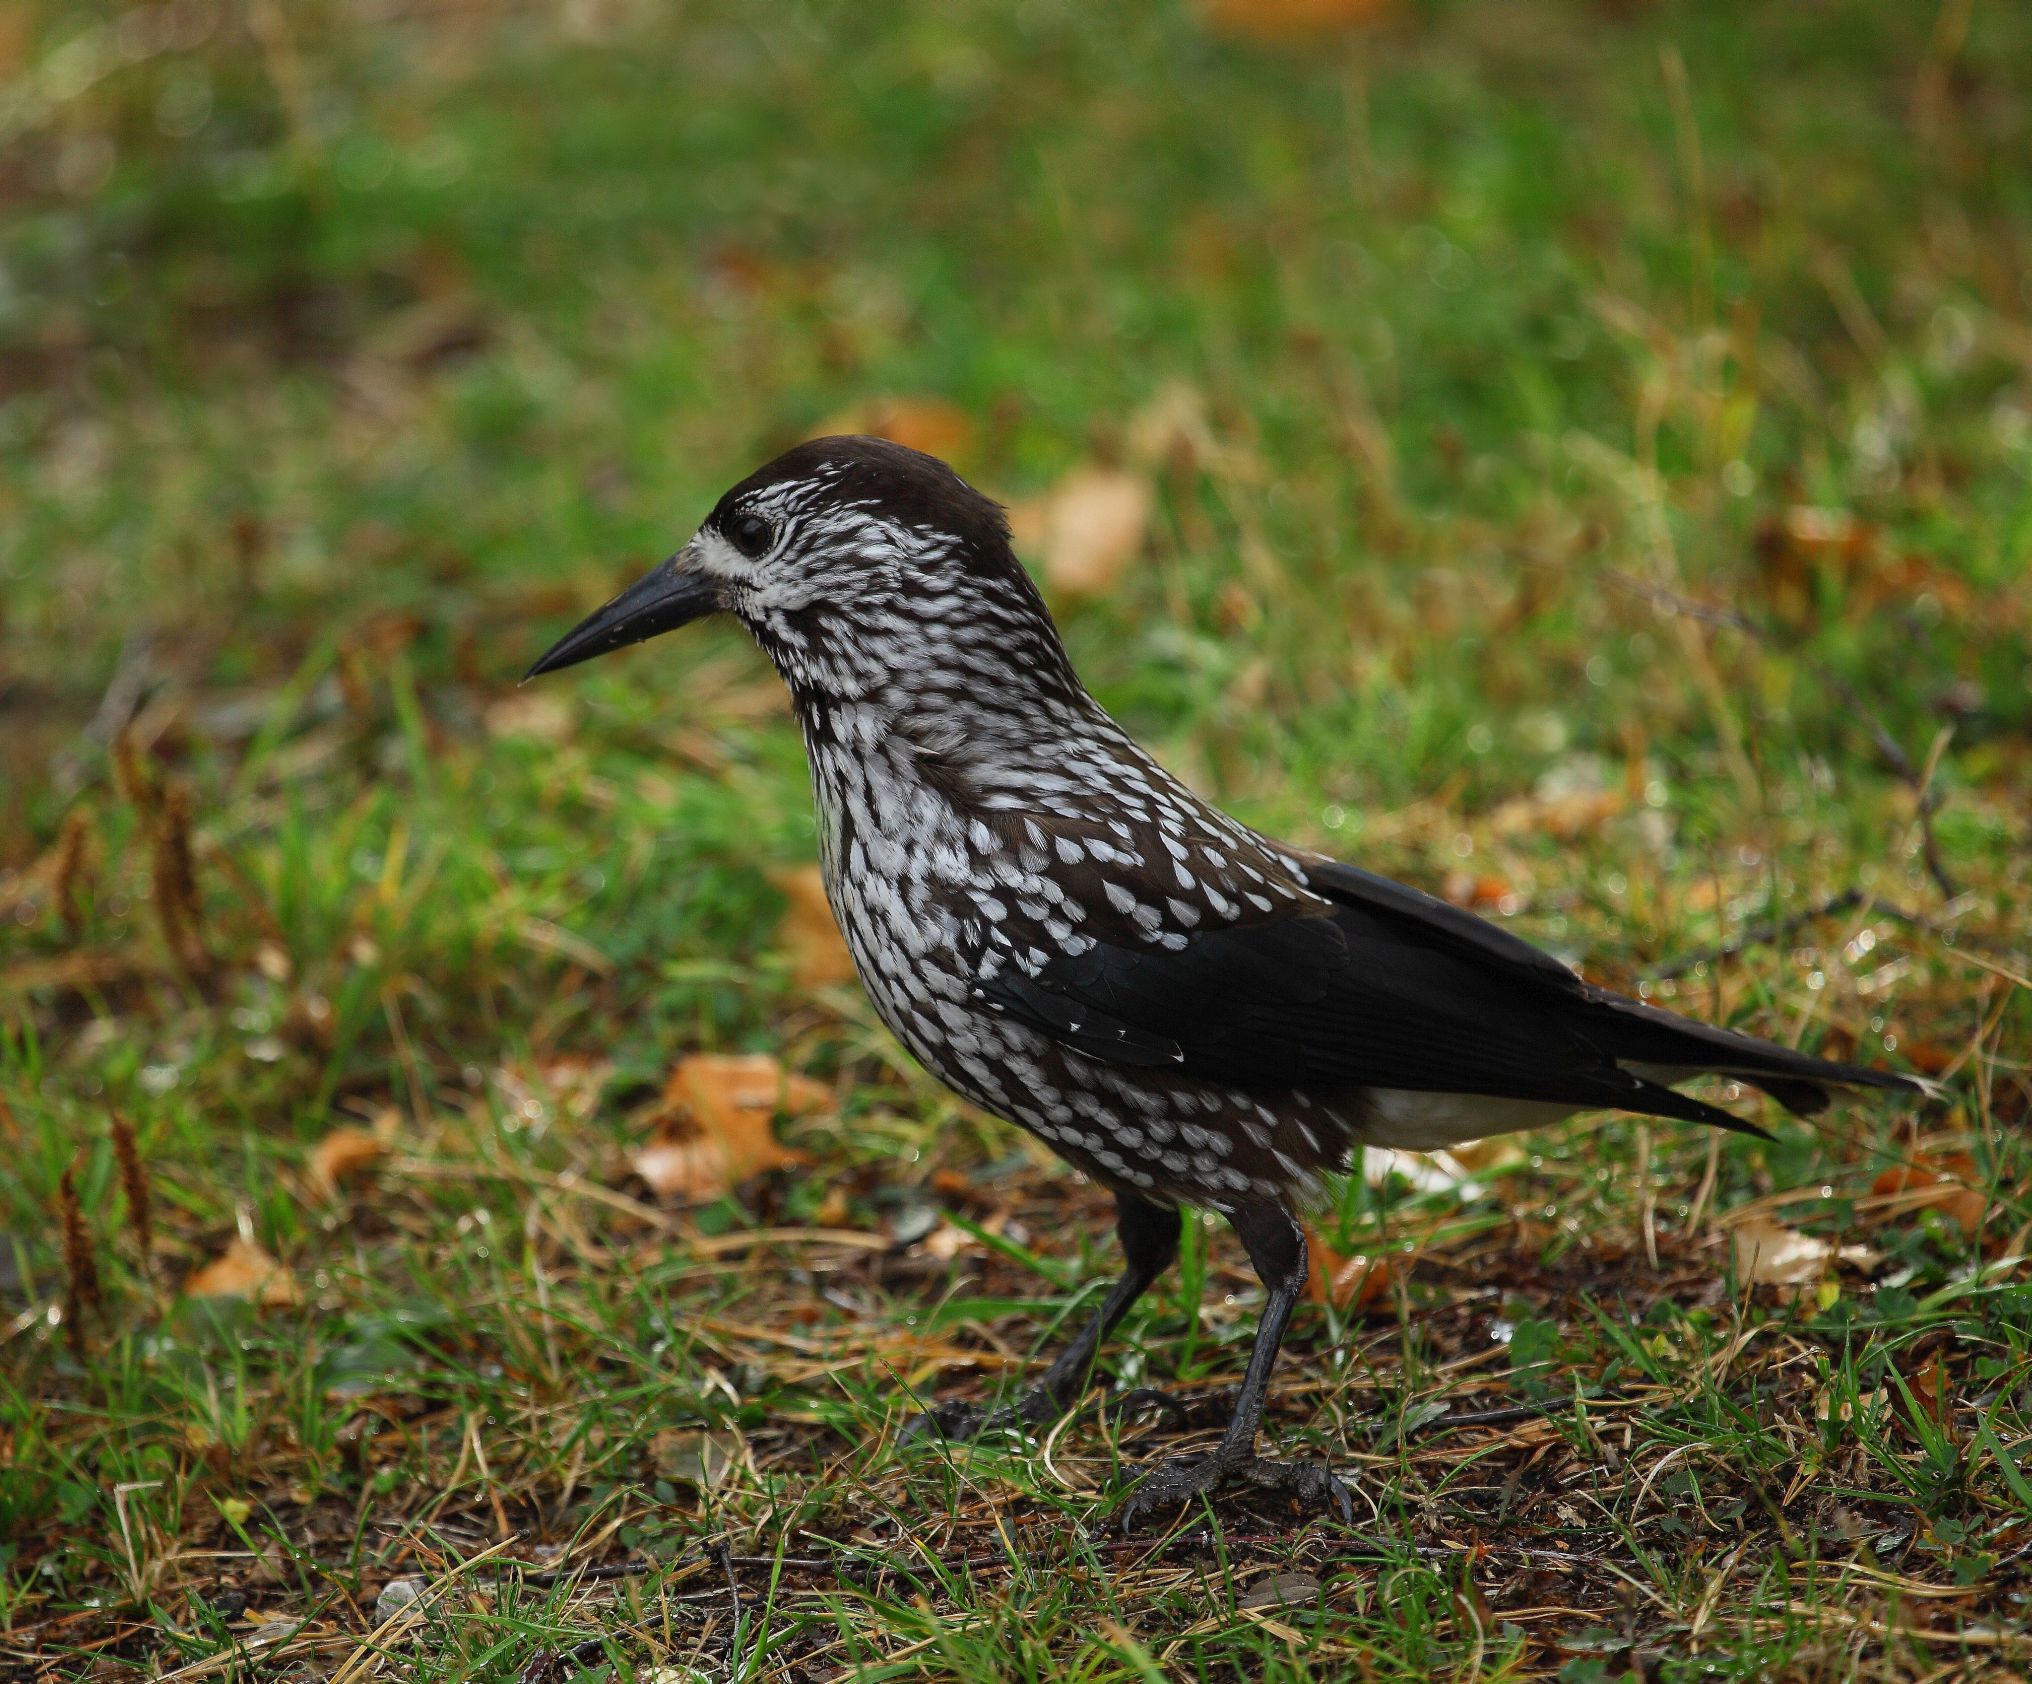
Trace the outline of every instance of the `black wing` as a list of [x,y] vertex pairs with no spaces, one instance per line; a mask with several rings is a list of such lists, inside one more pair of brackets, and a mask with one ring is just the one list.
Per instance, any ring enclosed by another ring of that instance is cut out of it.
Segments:
[[1740,1128],[1747,1124],[1618,1064],[1621,1059],[1683,1072],[1722,1071],[1768,1085],[1783,1102],[1825,1103],[1824,1081],[1906,1086],[1902,1079],[1819,1061],[1753,1039],[1699,1025],[1586,984],[1551,956],[1464,911],[1391,881],[1330,862],[1304,862],[1308,885],[1329,903],[1308,911],[1196,931],[1174,948],[1130,940],[1097,942],[1075,958],[1061,952],[1031,972],[1009,962],[978,990],[984,1002],[1088,1056],[1116,1063],[1155,1066],[1254,1092],[1375,1087],[1478,1094],[1636,1111]]
[[1577,1004],[1584,1033],[1619,1060],[1684,1071],[1735,1076],[1763,1089],[1796,1113],[1817,1113],[1829,1104],[1828,1087],[1862,1087],[1915,1093],[1924,1091],[1918,1083],[1891,1072],[1813,1057],[1756,1037],[1702,1023],[1583,981],[1549,954],[1458,907],[1388,879],[1330,860],[1305,862],[1310,886],[1339,903],[1360,908],[1396,925],[1410,939],[1432,940],[1500,967],[1513,967],[1518,980],[1539,979]]

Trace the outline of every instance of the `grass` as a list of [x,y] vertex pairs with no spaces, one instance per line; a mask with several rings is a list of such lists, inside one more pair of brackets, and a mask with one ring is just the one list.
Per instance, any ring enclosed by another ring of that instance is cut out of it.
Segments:
[[[1179,5],[629,4],[95,8],[42,0],[0,32],[8,242],[0,299],[0,1429],[0,1664],[31,1677],[1009,1678],[1977,1678],[2026,1665],[2032,1517],[2027,790],[2032,787],[2032,188],[2026,18],[2007,6],[1414,4],[1355,34],[1282,47],[1219,31]],[[1252,821],[1470,902],[1605,978],[1728,1023],[1941,1077],[1938,1104],[1856,1104],[1762,1142],[1588,1118],[1426,1189],[1398,1174],[1352,1184],[1323,1226],[1342,1250],[1396,1259],[1379,1304],[1302,1310],[1276,1392],[1275,1439],[1351,1470],[1364,1510],[1352,1529],[1230,1503],[1125,1540],[1105,1520],[1129,1464],[1210,1432],[1245,1354],[1256,1288],[1225,1236],[1206,1229],[1104,1359],[1115,1380],[1178,1387],[1190,1419],[1079,1420],[1040,1445],[900,1453],[908,1396],[1013,1384],[1114,1267],[1104,1199],[1007,1127],[960,1111],[892,1047],[854,986],[799,983],[773,875],[814,852],[801,756],[768,673],[732,632],[703,630],[522,693],[514,676],[577,613],[681,539],[720,489],[782,444],[877,400],[936,403],[960,467],[1014,498],[1087,461],[1137,461],[1155,412],[1177,416],[1146,554],[1110,594],[1063,605],[1068,643],[1101,697],[1187,777]],[[807,1161],[696,1209],[656,1199],[628,1167],[671,1062],[696,1049],[765,1051],[827,1083],[834,1103],[783,1128]],[[238,1236],[282,1262],[293,1302],[196,1296],[182,1284]],[[335,1126],[382,1129],[380,1161],[333,1191],[314,1155]],[[1744,1266],[1763,1223],[1822,1247],[1786,1287]],[[154,1221],[143,1245],[113,1135],[130,1123]]]

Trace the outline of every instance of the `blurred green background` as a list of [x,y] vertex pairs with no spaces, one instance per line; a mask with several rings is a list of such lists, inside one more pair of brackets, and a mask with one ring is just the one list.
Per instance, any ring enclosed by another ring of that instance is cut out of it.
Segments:
[[[520,1233],[529,1187],[575,1176],[624,1187],[633,1105],[682,1051],[760,1049],[835,1080],[839,1114],[799,1137],[828,1169],[710,1216],[880,1225],[935,1174],[1020,1150],[906,1071],[852,990],[799,975],[781,887],[814,846],[800,752],[769,673],[732,628],[700,630],[521,692],[516,676],[578,614],[683,540],[726,484],[813,431],[881,427],[939,452],[1048,535],[1053,495],[1097,472],[1140,486],[1150,511],[1098,583],[1047,578],[1075,659],[1100,697],[1186,777],[1251,821],[1454,896],[1622,984],[1780,922],[1784,938],[1682,982],[1687,1009],[1960,1080],[1959,1140],[2027,1113],[2026,862],[2032,774],[2032,9],[2004,4],[1651,4],[1648,0],[864,1],[177,0],[125,7],[32,0],[0,16],[0,1229],[16,1617],[102,1589],[147,1604],[127,1546],[30,1571],[57,1524],[119,1534],[102,1492],[131,1477],[161,1541],[271,1452],[285,1537],[330,1493],[374,1507],[315,1404],[332,1351],[387,1353],[360,1329],[389,1308],[463,1301],[473,1209]],[[157,1278],[172,1283],[239,1233],[309,1280],[299,1333],[248,1323],[232,1420],[216,1419],[211,1356],[161,1367],[105,1119],[131,1118],[157,1186]],[[1921,1145],[1914,1119],[1865,1115],[1850,1132],[1728,1145],[1720,1203],[1821,1176],[1862,1178]],[[307,1193],[307,1154],[336,1124],[391,1118],[411,1172],[362,1209]],[[445,1351],[514,1340],[538,1272],[473,1301],[400,1385],[433,1400],[494,1397]],[[106,1260],[96,1356],[64,1350],[59,1184],[68,1166]],[[1598,1134],[1598,1160],[1689,1196],[1708,1143]],[[1586,1228],[1628,1224],[1628,1185],[1533,1163]],[[504,1425],[493,1463],[555,1494],[555,1470]],[[624,1294],[606,1305],[613,1350],[648,1348]],[[228,1462],[158,1427],[198,1410]],[[1930,1233],[1912,1262],[1945,1279],[1959,1241]],[[541,1364],[527,1406],[564,1407],[572,1389]],[[602,1101],[564,1107],[565,1073],[593,1067]],[[445,1474],[425,1449],[381,1493]]]

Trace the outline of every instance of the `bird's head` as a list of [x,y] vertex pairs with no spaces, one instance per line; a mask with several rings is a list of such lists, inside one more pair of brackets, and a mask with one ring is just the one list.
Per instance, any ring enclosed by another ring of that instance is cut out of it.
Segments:
[[729,612],[742,621],[800,697],[846,701],[926,685],[1077,691],[1044,602],[1012,552],[1004,511],[936,458],[881,439],[830,436],[797,445],[726,492],[691,540],[665,562],[584,620],[534,663],[531,677],[636,643],[712,613]]

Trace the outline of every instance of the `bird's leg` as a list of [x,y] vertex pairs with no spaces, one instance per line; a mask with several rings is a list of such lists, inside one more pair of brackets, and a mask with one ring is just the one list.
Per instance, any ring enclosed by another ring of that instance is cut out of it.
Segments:
[[1117,1192],[1117,1230],[1128,1266],[1098,1311],[1034,1384],[1014,1404],[993,1410],[956,1400],[942,1404],[916,1418],[904,1431],[905,1441],[931,1433],[955,1440],[969,1439],[990,1428],[1040,1426],[1061,1416],[1082,1392],[1101,1343],[1176,1257],[1182,1221],[1176,1207],[1162,1206],[1125,1192]]
[[1282,1206],[1265,1203],[1238,1207],[1229,1218],[1268,1294],[1233,1415],[1218,1447],[1204,1458],[1169,1458],[1157,1463],[1135,1488],[1121,1511],[1125,1530],[1142,1512],[1208,1494],[1224,1485],[1246,1485],[1294,1497],[1311,1508],[1335,1507],[1345,1521],[1353,1518],[1352,1495],[1326,1464],[1271,1462],[1254,1453],[1270,1377],[1290,1316],[1306,1282],[1307,1250],[1301,1226]]

